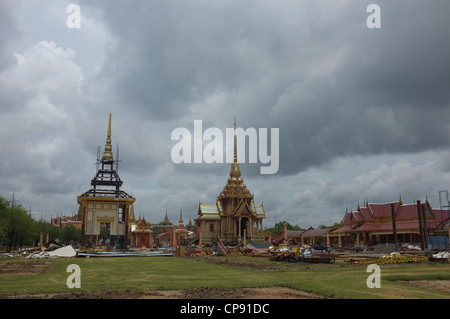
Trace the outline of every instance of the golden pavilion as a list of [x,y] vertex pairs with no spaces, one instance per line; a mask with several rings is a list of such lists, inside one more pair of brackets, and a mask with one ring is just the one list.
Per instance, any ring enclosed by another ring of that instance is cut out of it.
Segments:
[[196,237],[198,237],[200,245],[205,244],[210,244],[219,241],[231,244],[249,241],[256,242],[264,242],[263,227],[263,221],[266,217],[263,205],[255,206],[254,197],[247,188],[242,179],[239,164],[237,158],[236,119],[234,122],[234,158],[226,185],[217,198],[216,203],[210,205],[199,203],[198,212],[198,216],[195,220],[196,224]]

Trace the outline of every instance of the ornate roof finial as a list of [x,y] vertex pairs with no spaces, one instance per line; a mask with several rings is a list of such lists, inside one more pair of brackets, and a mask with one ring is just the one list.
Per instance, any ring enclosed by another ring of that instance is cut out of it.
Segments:
[[102,160],[107,161],[113,161],[113,157],[111,141],[111,112],[109,116],[109,121],[107,135],[105,149]]
[[182,211],[182,207],[180,207],[180,213],[179,224],[183,224]]
[[236,116],[234,116],[234,163],[237,163],[237,143],[236,130],[237,124],[236,120]]

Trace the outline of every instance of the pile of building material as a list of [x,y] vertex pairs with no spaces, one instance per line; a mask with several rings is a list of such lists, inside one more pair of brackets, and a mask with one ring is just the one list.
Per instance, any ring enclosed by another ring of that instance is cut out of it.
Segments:
[[444,258],[449,259],[450,257],[450,252],[438,252],[440,253],[433,254],[432,257],[437,258]]
[[90,251],[79,251],[76,253],[76,257],[134,257],[149,257],[170,256],[174,256],[176,250],[172,248],[166,248],[168,249],[144,250],[140,251],[132,250],[110,251],[98,251],[94,250]]
[[444,251],[443,252],[439,252],[434,254],[432,254],[432,256],[428,258],[430,262],[431,261],[448,262],[450,258],[450,252]]
[[358,265],[381,264],[409,263],[418,262],[428,261],[428,258],[424,256],[411,255],[407,254],[401,254],[398,252],[393,252],[389,254],[381,257],[373,258],[368,258],[361,260],[353,260],[354,264]]

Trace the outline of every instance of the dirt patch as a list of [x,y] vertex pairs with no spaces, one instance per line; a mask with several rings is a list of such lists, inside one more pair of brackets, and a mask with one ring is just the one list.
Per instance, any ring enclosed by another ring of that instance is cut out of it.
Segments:
[[450,293],[450,280],[419,280],[417,281],[400,281],[400,282],[409,284],[414,286],[428,289],[433,290],[441,291],[446,293]]
[[87,291],[64,293],[37,294],[1,296],[2,298],[19,299],[324,299],[325,297],[319,295],[285,287],[261,287],[259,288],[199,288],[179,290],[169,290],[121,291],[108,290],[104,291]]
[[219,289],[213,288],[208,288],[190,289],[182,291],[182,298],[191,299],[324,299],[324,297],[320,295],[297,290],[285,287],[261,287],[257,288],[223,288]]
[[218,264],[226,266],[255,271],[287,270],[296,270],[324,268],[332,268],[341,267],[334,264],[318,263],[292,262],[285,261],[281,262],[277,261],[269,261],[268,258],[262,258],[256,257],[252,259],[234,258],[233,257],[229,258],[226,256],[194,256],[189,258],[197,259],[211,264]]
[[0,263],[0,277],[13,276],[35,275],[39,275],[44,273],[52,267],[54,263],[53,261],[45,260],[38,260],[40,261],[24,262],[16,262]]

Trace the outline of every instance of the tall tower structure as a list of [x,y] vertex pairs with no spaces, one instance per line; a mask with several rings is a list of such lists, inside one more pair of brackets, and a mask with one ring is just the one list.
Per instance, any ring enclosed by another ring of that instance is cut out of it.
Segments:
[[110,113],[105,147],[98,171],[91,181],[91,189],[77,197],[77,203],[81,205],[82,211],[82,246],[89,244],[87,243],[97,244],[101,229],[109,231],[110,245],[114,245],[121,249],[127,247],[131,207],[135,201],[133,197],[121,189],[123,183],[118,174],[114,168],[114,159],[112,150],[111,133],[111,115]]
[[244,183],[237,158],[237,154],[236,119],[234,119],[234,159],[230,170],[229,177],[225,186],[218,197],[218,201],[223,210],[221,215],[222,215],[220,236],[226,240],[230,240],[237,235],[238,239],[244,236],[244,231],[245,229],[250,236],[251,229],[248,229],[251,224],[251,217],[255,217],[254,208],[252,211],[252,204],[254,196],[249,191]]
[[222,191],[217,198],[215,205],[206,205],[199,203],[198,217],[196,221],[200,229],[197,235],[201,238],[203,243],[215,242],[218,236],[224,241],[229,243],[238,242],[242,242],[247,238],[251,241],[264,241],[262,222],[266,217],[263,205],[256,206],[253,199],[254,197],[247,188],[242,178],[237,156],[236,118],[234,121],[234,157],[227,182]]

